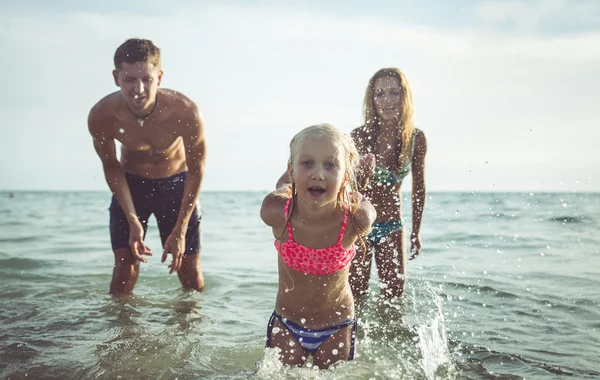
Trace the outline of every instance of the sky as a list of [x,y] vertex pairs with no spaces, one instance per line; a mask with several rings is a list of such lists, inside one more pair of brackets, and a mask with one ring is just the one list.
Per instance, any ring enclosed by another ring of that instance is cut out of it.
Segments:
[[[290,138],[304,127],[328,121],[347,133],[362,124],[362,102],[368,79],[381,67],[398,67],[406,74],[413,91],[416,126],[427,135],[426,180],[428,191],[600,191],[600,93],[600,0],[496,1],[440,0],[302,1],[124,1],[85,2],[72,0],[32,1],[5,0],[0,3],[0,44],[4,58],[0,63],[0,190],[108,190],[86,125],[90,108],[105,95],[117,90],[111,75],[114,50],[129,37],[149,38],[161,49],[164,73],[162,87],[180,91],[198,104],[204,119],[208,149],[203,190],[270,190],[286,168]],[[410,191],[410,180],[406,180],[402,190]]]

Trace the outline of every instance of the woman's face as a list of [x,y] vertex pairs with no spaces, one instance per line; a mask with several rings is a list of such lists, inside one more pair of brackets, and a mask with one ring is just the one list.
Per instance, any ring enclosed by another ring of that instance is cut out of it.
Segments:
[[390,76],[377,78],[374,84],[373,99],[373,103],[378,117],[384,122],[395,121],[399,119],[402,109],[403,95],[403,91],[400,85],[400,81],[397,77]]

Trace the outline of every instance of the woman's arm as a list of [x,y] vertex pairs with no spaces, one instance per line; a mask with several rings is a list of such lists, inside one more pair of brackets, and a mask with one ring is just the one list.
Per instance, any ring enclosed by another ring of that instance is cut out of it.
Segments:
[[420,229],[425,205],[426,197],[425,170],[425,159],[427,151],[427,140],[425,134],[419,129],[415,135],[415,147],[411,170],[412,170],[412,230],[410,239],[411,245],[411,251],[410,261],[420,254],[421,250]]

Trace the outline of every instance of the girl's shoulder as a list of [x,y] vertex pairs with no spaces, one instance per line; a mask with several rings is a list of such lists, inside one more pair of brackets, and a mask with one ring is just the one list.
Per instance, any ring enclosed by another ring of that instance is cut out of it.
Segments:
[[285,220],[285,209],[287,202],[289,198],[282,195],[277,191],[274,191],[266,196],[263,200],[260,213],[262,219],[264,223],[272,227],[275,227],[283,224]]
[[356,208],[352,213],[352,218],[356,225],[356,229],[358,234],[364,234],[370,230],[372,225],[376,219],[377,215],[376,211],[370,201],[359,193],[355,193],[360,199]]

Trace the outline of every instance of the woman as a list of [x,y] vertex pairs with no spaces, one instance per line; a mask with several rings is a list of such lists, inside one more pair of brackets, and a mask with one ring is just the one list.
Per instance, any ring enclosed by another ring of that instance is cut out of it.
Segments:
[[387,300],[402,297],[406,281],[406,259],[402,218],[401,187],[403,179],[412,171],[412,202],[411,261],[421,252],[420,230],[426,194],[424,174],[427,145],[426,137],[421,130],[414,128],[413,117],[414,112],[411,89],[405,76],[398,68],[385,68],[378,71],[369,81],[364,100],[364,125],[354,130],[351,135],[361,155],[373,153],[376,159],[376,166],[374,172],[366,182],[362,191],[376,209],[377,218],[367,239],[367,250],[364,254],[358,253],[351,264],[350,283],[354,296],[357,302],[368,290],[372,256],[374,252],[382,293]]

